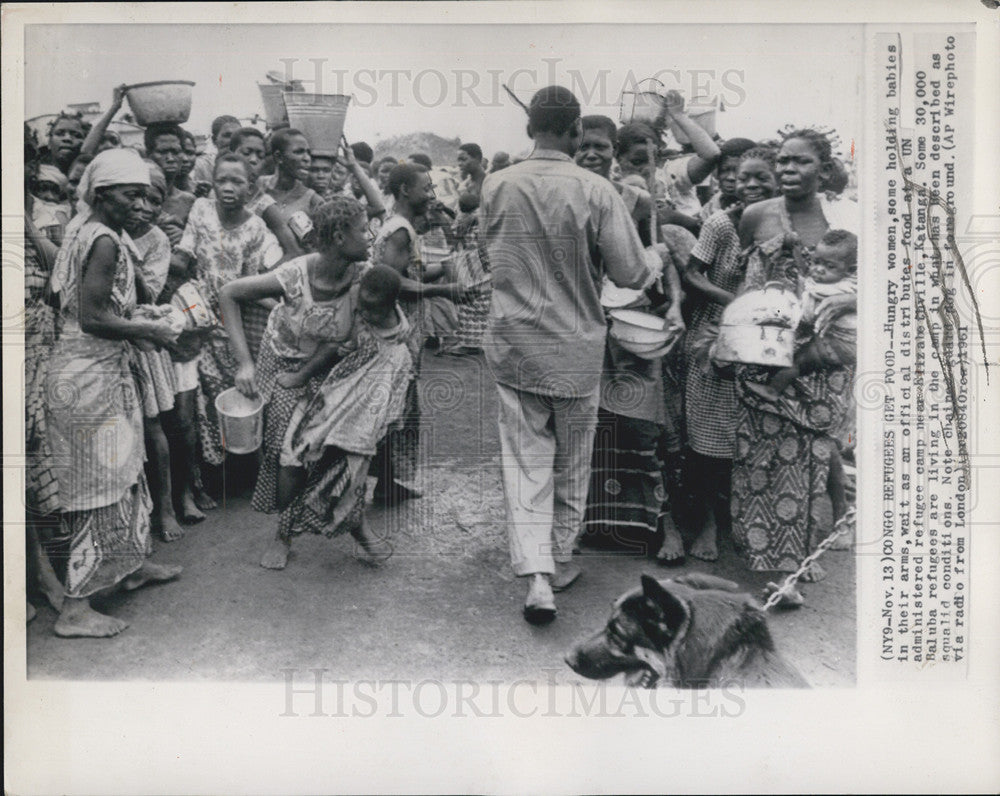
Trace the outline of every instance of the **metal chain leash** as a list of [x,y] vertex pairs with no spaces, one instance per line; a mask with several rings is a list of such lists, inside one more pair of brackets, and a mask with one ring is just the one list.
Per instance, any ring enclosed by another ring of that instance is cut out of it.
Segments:
[[837,522],[832,533],[820,543],[814,551],[803,560],[798,569],[787,576],[776,591],[769,596],[763,606],[765,612],[774,607],[795,585],[799,579],[820,556],[833,544],[835,540],[847,531],[849,523],[853,523],[856,515],[856,507],[852,505]]

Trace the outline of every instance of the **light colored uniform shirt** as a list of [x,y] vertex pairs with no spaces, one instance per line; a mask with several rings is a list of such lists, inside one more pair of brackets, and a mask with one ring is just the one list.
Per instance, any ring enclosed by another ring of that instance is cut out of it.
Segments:
[[484,345],[487,360],[499,384],[542,395],[579,397],[591,395],[599,388],[607,328],[599,293],[604,274],[620,287],[643,288],[651,276],[645,253],[626,206],[610,181],[575,165],[566,154],[549,150],[536,150],[532,157],[485,178],[479,212],[480,239],[488,256],[493,285],[490,321]]

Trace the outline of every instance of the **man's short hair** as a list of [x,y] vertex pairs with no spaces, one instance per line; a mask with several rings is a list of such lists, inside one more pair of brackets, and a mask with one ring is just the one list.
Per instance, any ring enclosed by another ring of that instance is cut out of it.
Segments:
[[429,170],[433,167],[431,158],[426,153],[414,153],[409,156],[408,159],[413,162],[423,166]]
[[467,143],[459,146],[459,150],[464,152],[471,158],[478,162],[482,162],[483,154],[481,147],[474,143]]
[[372,147],[364,141],[360,142],[357,142],[350,145],[355,158],[360,162],[371,164],[374,157],[374,153]]
[[532,133],[549,133],[555,135],[561,135],[567,132],[582,113],[579,102],[572,92],[562,86],[548,86],[541,89],[533,96],[529,106],[529,128]]
[[424,166],[414,163],[404,163],[396,165],[390,173],[388,178],[387,189],[392,196],[398,199],[403,186],[412,187],[415,185],[418,175],[429,172]]

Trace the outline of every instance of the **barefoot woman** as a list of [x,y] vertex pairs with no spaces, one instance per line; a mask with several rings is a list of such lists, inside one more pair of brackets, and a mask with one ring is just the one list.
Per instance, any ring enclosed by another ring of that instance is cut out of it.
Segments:
[[[247,395],[259,394],[266,403],[263,460],[251,506],[265,513],[280,512],[278,531],[260,562],[269,569],[285,568],[292,536],[307,531],[333,536],[349,530],[370,555],[378,554],[378,547],[365,534],[363,519],[365,476],[373,448],[385,432],[383,425],[398,416],[410,377],[411,360],[402,343],[391,345],[404,331],[393,313],[400,283],[397,275],[394,290],[376,291],[390,311],[378,321],[390,331],[374,334],[387,345],[358,346],[359,319],[367,293],[358,289],[360,265],[367,255],[366,216],[360,204],[352,198],[337,195],[313,215],[320,251],[285,263],[269,274],[238,279],[221,288],[220,303],[237,368],[234,384]],[[258,362],[254,363],[247,347],[240,303],[269,297],[281,299],[270,315]],[[286,457],[285,443],[292,425],[301,426],[299,436],[308,441],[316,455],[307,461],[300,450],[294,457]],[[388,349],[388,362],[377,358],[382,349]]]
[[54,630],[60,636],[114,636],[128,625],[123,621],[92,610],[90,597],[119,584],[129,590],[147,582],[175,578],[181,568],[145,563],[150,549],[150,501],[143,472],[143,418],[130,365],[130,342],[163,346],[175,337],[166,321],[130,321],[127,316],[137,303],[131,238],[122,229],[128,215],[141,207],[150,181],[148,167],[133,150],[113,149],[99,154],[85,171],[78,190],[86,208],[69,228],[53,272],[52,285],[61,302],[61,333],[53,348],[47,382],[47,423],[58,489],[61,533],[69,539],[68,565],[65,577],[66,597]]
[[[737,375],[737,406],[731,504],[734,540],[743,548],[751,570],[792,571],[832,529],[832,510],[827,490],[831,462],[837,458],[834,436],[848,410],[852,377],[850,365],[822,367],[798,378],[778,400],[767,400],[754,385],[765,383],[771,374],[753,366],[743,367]],[[755,204],[744,211],[739,229],[742,246],[749,247],[744,288],[756,288],[777,280],[798,293],[814,247],[831,226],[857,229],[857,221],[835,206],[826,205],[817,191],[830,170],[831,152],[828,140],[812,130],[794,132],[785,138],[777,159],[777,173],[782,196]],[[802,580],[820,580],[825,574],[816,563]]]

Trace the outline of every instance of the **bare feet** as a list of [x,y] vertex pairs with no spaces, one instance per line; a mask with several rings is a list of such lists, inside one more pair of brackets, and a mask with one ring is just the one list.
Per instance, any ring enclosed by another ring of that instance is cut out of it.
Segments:
[[423,496],[421,491],[413,487],[408,486],[398,481],[393,480],[387,487],[382,483],[377,484],[373,496],[373,501],[388,506],[393,506],[407,500],[418,499]]
[[550,584],[553,592],[558,593],[568,589],[577,582],[582,573],[581,567],[571,562],[567,563],[555,562],[556,571],[550,578]]
[[541,573],[536,573],[531,576],[528,593],[523,611],[524,619],[532,624],[540,625],[552,622],[556,617],[556,608],[553,594],[548,575]]
[[111,637],[117,635],[128,627],[128,623],[122,620],[99,613],[91,608],[88,599],[76,599],[66,598],[63,608],[54,626],[54,634],[60,637]]
[[172,513],[164,513],[159,517],[154,516],[151,520],[152,529],[161,540],[165,542],[171,542],[181,539],[185,534],[185,530],[181,527]]
[[672,519],[668,514],[661,518],[661,526],[664,532],[664,538],[662,546],[656,555],[656,559],[659,564],[670,566],[677,566],[683,564],[685,559],[685,553],[682,539]]
[[145,562],[139,570],[125,578],[122,582],[122,588],[126,591],[132,591],[146,585],[171,581],[179,576],[183,568],[178,565],[167,565]]
[[180,503],[180,520],[185,523],[192,524],[200,522],[205,519],[205,514],[200,510],[190,489],[184,491]]
[[353,537],[359,544],[364,552],[364,556],[359,556],[359,560],[371,566],[377,567],[386,561],[392,556],[394,549],[387,539],[376,539],[369,534],[363,525],[351,531]]
[[269,543],[260,561],[260,565],[265,568],[277,570],[281,570],[286,567],[290,550],[290,544],[279,536],[275,536]]
[[[783,609],[791,609],[798,608],[804,605],[805,601],[803,596],[793,585],[789,591],[783,594],[775,606]],[[778,591],[779,585],[773,582],[769,582],[764,589],[764,602],[774,593]]]
[[203,511],[210,511],[216,509],[217,505],[216,501],[212,498],[202,489],[196,488],[192,489],[194,503],[197,508]]
[[854,545],[854,541],[855,529],[852,523],[832,542],[828,549],[836,551],[844,551],[851,550]]
[[690,550],[690,555],[695,558],[706,561],[714,562],[718,559],[717,536],[717,527],[710,507],[709,514],[702,531],[692,544]]

